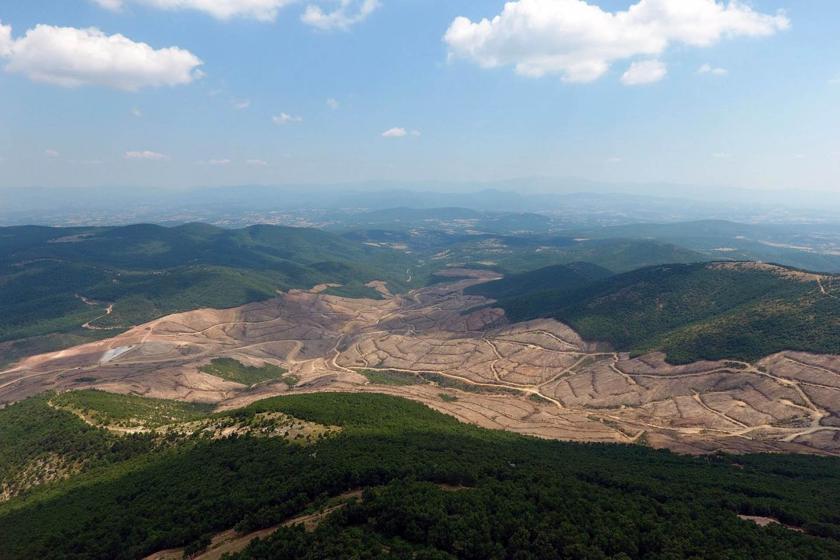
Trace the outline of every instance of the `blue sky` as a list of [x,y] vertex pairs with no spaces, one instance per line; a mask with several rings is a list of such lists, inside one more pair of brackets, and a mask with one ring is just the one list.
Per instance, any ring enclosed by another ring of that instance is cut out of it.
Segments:
[[[0,178],[0,186],[178,186],[347,182],[368,180],[465,181],[537,176],[586,178],[597,180],[840,190],[840,5],[834,0],[757,0],[732,6],[719,0],[524,0],[510,3],[479,0],[310,0],[121,0],[25,0],[13,0],[0,4]],[[126,40],[117,45],[91,38],[91,27],[103,38],[120,33]],[[686,3],[696,5],[697,12],[670,13]],[[151,61],[135,61],[142,42]],[[638,15],[615,17],[633,6]]]

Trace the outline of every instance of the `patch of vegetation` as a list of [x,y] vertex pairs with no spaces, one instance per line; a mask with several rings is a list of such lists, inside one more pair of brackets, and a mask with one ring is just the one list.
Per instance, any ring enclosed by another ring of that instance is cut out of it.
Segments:
[[448,402],[449,403],[458,401],[458,397],[457,396],[446,393],[440,393],[440,397],[444,402]]
[[331,287],[324,291],[325,294],[357,299],[361,298],[377,300],[383,299],[382,294],[375,289],[360,283],[350,283],[350,284],[337,287]]
[[[724,266],[700,264],[674,264],[647,268],[591,282],[583,287],[569,286],[560,280],[556,289],[543,289],[550,281],[550,274],[540,271],[510,277],[509,284],[538,285],[538,290],[514,295],[506,294],[498,300],[510,319],[517,321],[550,316],[570,325],[588,340],[610,342],[616,349],[636,354],[654,350],[665,351],[671,363],[685,363],[703,359],[736,359],[751,361],[782,350],[796,350],[832,354],[840,353],[840,299],[834,294],[823,294],[815,280],[791,277],[798,272],[782,268],[772,270],[747,264],[743,266]],[[474,290],[494,290],[492,283]]]
[[394,370],[377,370],[363,369],[358,372],[363,375],[368,379],[370,383],[381,385],[403,386],[421,384],[423,383],[423,379],[416,374]]
[[508,388],[501,386],[486,386],[478,385],[433,372],[422,372],[420,377],[443,388],[451,388],[473,393],[500,393],[520,395],[522,393],[514,389]]
[[[287,527],[236,555],[240,559],[392,558],[493,560],[550,558],[663,560],[680,558],[709,559],[832,560],[840,556],[840,520],[835,509],[840,497],[840,459],[777,455],[686,457],[638,446],[579,444],[541,440],[469,426],[410,401],[374,394],[311,394],[268,399],[246,408],[242,414],[282,413],[323,425],[342,426],[342,433],[303,447],[278,439],[245,437],[203,442],[140,463],[122,464],[90,474],[82,484],[61,483],[44,496],[18,499],[0,509],[0,548],[6,558],[138,558],[159,550],[186,546],[233,527],[244,531],[273,526],[306,511],[312,504],[354,489],[365,488],[363,499],[333,513],[313,533]],[[769,516],[806,531],[802,534],[779,526],[763,528],[737,518],[737,514]],[[449,493],[438,485],[469,488]]]
[[532,393],[529,397],[530,401],[543,405],[553,405],[554,403],[550,401],[541,395],[536,393]]
[[132,395],[124,395],[95,390],[81,390],[62,393],[52,398],[51,403],[58,408],[66,409],[82,416],[90,422],[98,426],[130,428],[139,427],[151,429],[170,424],[193,421],[207,416],[214,410],[215,404],[190,403],[160,399],[154,399]]
[[201,367],[199,371],[230,381],[250,386],[263,382],[273,380],[280,380],[290,386],[296,385],[299,379],[294,376],[286,376],[287,370],[276,365],[266,364],[260,367],[248,366],[232,358],[218,358],[212,360],[210,364]]

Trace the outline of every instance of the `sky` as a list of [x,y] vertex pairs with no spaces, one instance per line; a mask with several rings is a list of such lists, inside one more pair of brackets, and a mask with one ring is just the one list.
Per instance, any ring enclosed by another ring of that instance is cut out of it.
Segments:
[[179,187],[261,184],[271,185],[373,181],[490,181],[526,177],[577,177],[598,181],[840,191],[840,4],[835,0],[512,0],[81,0],[4,0],[0,5],[0,187],[56,186]]

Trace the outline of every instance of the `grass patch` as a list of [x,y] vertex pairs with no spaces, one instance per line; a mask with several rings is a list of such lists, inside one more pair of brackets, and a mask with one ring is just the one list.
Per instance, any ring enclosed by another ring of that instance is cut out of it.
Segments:
[[358,372],[365,376],[371,383],[379,385],[402,386],[422,384],[423,380],[415,374],[393,370],[381,370],[383,371],[365,369]]
[[548,405],[555,404],[550,401],[541,395],[534,393],[529,396],[529,400],[536,403],[544,405]]
[[442,388],[451,388],[473,393],[501,393],[515,395],[522,394],[519,391],[501,386],[488,387],[464,382],[450,377],[435,373],[427,372],[419,375],[424,379],[437,385]]
[[273,380],[280,380],[290,386],[297,384],[299,379],[291,375],[287,376],[287,370],[281,367],[270,364],[266,364],[261,367],[247,366],[234,359],[228,358],[218,358],[199,369],[203,372],[227,380],[250,386],[263,382]]

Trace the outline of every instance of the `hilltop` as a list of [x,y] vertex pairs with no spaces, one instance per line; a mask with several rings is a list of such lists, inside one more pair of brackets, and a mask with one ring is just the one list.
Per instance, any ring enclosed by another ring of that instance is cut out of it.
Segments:
[[[814,274],[776,265],[742,262],[660,265],[593,280],[581,286],[581,276],[571,276],[563,269],[543,269],[509,277],[505,280],[473,287],[471,293],[495,298],[511,320],[522,321],[540,317],[551,317],[568,324],[588,340],[610,342],[617,350],[641,353],[656,350],[666,352],[671,362],[686,363],[697,360],[738,359],[750,361],[784,350],[794,350],[831,354],[840,354],[840,280],[837,276]],[[522,291],[501,288],[521,285]]]

